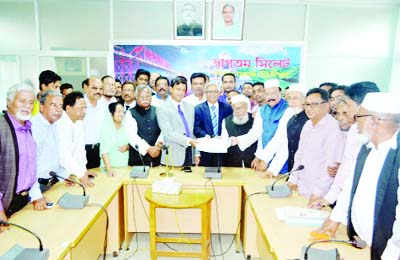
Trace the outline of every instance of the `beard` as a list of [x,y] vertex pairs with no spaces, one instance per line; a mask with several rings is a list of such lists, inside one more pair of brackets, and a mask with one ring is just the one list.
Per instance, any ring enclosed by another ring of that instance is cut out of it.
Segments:
[[247,112],[244,116],[240,117],[234,115],[232,120],[234,124],[235,123],[237,125],[242,125],[246,124],[249,120],[249,116]]
[[17,113],[16,111],[16,117],[18,120],[25,121],[30,120],[32,116],[31,113],[27,113],[22,111],[18,111]]

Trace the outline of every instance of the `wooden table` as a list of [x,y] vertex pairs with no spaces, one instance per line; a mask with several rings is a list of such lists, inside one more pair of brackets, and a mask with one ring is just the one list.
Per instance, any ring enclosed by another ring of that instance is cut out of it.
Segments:
[[[251,258],[272,259],[282,259],[282,260],[299,258],[302,246],[306,246],[312,242],[309,242],[310,232],[316,229],[316,227],[297,225],[289,225],[284,222],[279,220],[276,216],[276,208],[287,206],[291,206],[306,207],[308,200],[304,197],[294,194],[287,198],[271,198],[266,194],[261,194],[250,197],[245,208],[244,233],[243,247],[246,256],[251,256]],[[357,249],[351,246],[344,244],[325,243],[312,246],[316,248],[327,249],[338,248],[341,257],[347,260],[370,259],[370,248],[361,249]],[[265,191],[265,184],[253,184],[251,185],[244,185],[245,196],[258,192]],[[336,234],[336,239],[348,240],[346,233],[345,226],[341,225]]]
[[[86,189],[89,196],[89,205],[83,209],[63,209],[56,205],[51,209],[40,211],[34,210],[31,203],[15,214],[9,220],[10,222],[24,226],[34,232],[41,238],[44,247],[49,249],[50,254],[49,259],[97,259],[102,252],[104,243],[106,222],[106,215],[101,209],[92,203],[102,204],[109,211],[110,221],[108,239],[108,253],[118,252],[122,238],[123,232],[119,225],[123,224],[122,211],[119,215],[119,203],[122,198],[121,187],[121,179],[117,177],[113,178],[106,177],[104,174],[100,174],[94,181],[96,186]],[[0,236],[0,255],[2,255],[10,248],[17,243],[25,247],[38,248],[38,241],[30,234],[13,226],[10,231],[6,232],[4,236]],[[66,187],[64,183],[57,183],[52,189],[45,194],[48,199],[56,203],[61,196],[67,191],[73,194],[82,194],[82,190],[79,186],[71,187]]]

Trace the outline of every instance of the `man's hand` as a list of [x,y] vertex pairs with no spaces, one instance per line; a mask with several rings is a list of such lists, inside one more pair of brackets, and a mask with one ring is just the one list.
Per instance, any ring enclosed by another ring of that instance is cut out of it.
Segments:
[[127,144],[128,145],[119,146],[118,149],[121,153],[124,153],[128,151],[129,149],[129,145]]
[[256,159],[255,157],[251,163],[251,168],[255,170],[258,170],[258,165],[260,160],[256,157]]
[[46,205],[47,200],[43,195],[43,197],[32,202],[33,204],[33,206],[35,210],[45,210],[47,208]]
[[192,138],[189,142],[192,147],[195,148],[198,143],[199,142],[193,139]]
[[288,182],[287,184],[289,188],[293,191],[297,191],[298,189],[298,185],[297,184],[292,182]]
[[150,157],[154,158],[159,156],[160,154],[160,149],[156,146],[150,146],[147,151],[147,152],[150,156]]
[[335,177],[337,173],[339,166],[340,168],[340,164],[339,162],[335,162],[335,165],[333,166],[329,166],[327,169],[328,173],[331,177]]
[[260,172],[259,176],[265,178],[272,178],[274,176],[272,171],[271,171],[267,169],[268,170]]
[[321,198],[313,194],[312,194],[309,199],[308,206],[309,208],[311,204],[316,201],[320,199],[321,199]]
[[87,171],[89,172],[86,172],[84,176],[79,179],[81,184],[85,187],[91,187],[95,185],[91,180],[89,177],[89,175],[91,175],[95,177],[97,177],[97,173],[91,172]]
[[340,223],[331,220],[328,218],[330,217],[326,218],[322,226],[318,229],[314,231],[313,232],[325,234],[325,233],[329,233],[331,239],[335,239],[336,230],[340,224]]
[[[4,234],[5,232],[6,231],[10,229],[10,227],[9,226],[1,225],[0,226],[0,234]],[[0,220],[7,221],[8,221],[8,220],[7,216],[6,216],[4,211],[0,211]]]
[[231,142],[231,146],[234,146],[239,144],[239,139],[238,138],[233,136],[234,137],[230,137]]
[[314,202],[309,202],[308,207],[309,207],[313,209],[320,209],[329,205],[330,203],[323,198],[320,198],[313,201]]
[[256,170],[261,171],[263,172],[267,170],[267,166],[268,166],[266,162],[260,159],[258,165],[258,169]]
[[195,155],[195,166],[199,166],[199,165],[201,158],[201,157],[197,155],[196,157]]

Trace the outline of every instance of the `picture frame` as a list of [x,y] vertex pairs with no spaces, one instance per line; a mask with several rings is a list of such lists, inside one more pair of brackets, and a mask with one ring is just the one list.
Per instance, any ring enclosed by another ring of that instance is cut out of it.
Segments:
[[243,36],[244,10],[245,12],[245,0],[213,0],[212,10],[212,40],[242,40]]
[[195,39],[205,39],[205,13],[206,5],[205,0],[174,0],[174,39],[182,39],[186,40]]

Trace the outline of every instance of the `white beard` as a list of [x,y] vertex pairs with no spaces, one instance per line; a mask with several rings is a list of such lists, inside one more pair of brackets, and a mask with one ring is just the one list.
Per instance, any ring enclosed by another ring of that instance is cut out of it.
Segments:
[[359,133],[358,133],[355,135],[355,139],[356,143],[360,144],[361,145],[367,144],[369,141],[369,136],[365,134]]
[[238,117],[234,115],[232,121],[237,125],[243,125],[249,121],[249,116],[247,112],[246,115],[242,117]]
[[24,113],[20,111],[19,110],[16,114],[16,118],[19,120],[24,121],[30,120],[32,116],[31,113],[27,114]]

